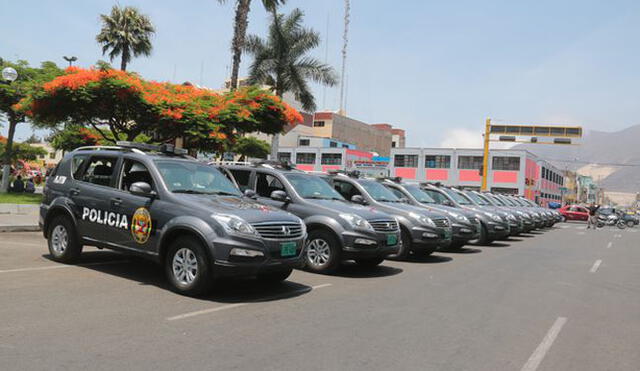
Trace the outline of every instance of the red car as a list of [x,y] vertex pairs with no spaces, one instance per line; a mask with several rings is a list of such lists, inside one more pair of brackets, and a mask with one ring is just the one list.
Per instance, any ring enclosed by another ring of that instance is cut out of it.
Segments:
[[576,205],[566,205],[558,210],[562,215],[566,221],[575,220],[583,221],[587,221],[589,217],[589,211],[584,207]]

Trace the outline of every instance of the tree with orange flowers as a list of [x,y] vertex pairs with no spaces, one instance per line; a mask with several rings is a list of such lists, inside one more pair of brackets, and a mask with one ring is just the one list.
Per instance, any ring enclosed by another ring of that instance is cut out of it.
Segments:
[[16,105],[17,109],[29,116],[38,126],[55,127],[62,123],[92,128],[104,141],[112,141],[116,138],[132,141],[142,134],[150,134],[155,142],[167,142],[180,138],[184,139],[185,147],[196,150],[211,152],[218,151],[223,145],[233,141],[237,135],[256,131],[270,134],[279,133],[286,125],[299,123],[303,119],[297,111],[269,92],[252,87],[222,94],[188,85],[180,85],[147,81],[134,73],[111,69],[84,69],[69,67],[64,74],[44,84]]

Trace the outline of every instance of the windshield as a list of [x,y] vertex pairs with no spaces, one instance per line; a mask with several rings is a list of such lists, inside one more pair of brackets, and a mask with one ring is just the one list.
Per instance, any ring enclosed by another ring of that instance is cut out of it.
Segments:
[[415,185],[408,185],[404,187],[410,195],[411,194],[418,202],[423,203],[433,204],[437,202],[426,192],[419,188],[419,186]]
[[483,206],[489,206],[490,204],[487,200],[481,197],[475,193],[473,192],[465,192],[466,196],[470,198],[477,204]]
[[391,191],[378,182],[369,180],[363,180],[358,182],[374,200],[384,202],[399,202],[400,199]]
[[507,197],[502,196],[498,196],[502,202],[509,206],[517,206],[514,202]]
[[458,203],[462,205],[472,205],[472,202],[466,197],[456,191],[450,189],[444,188],[443,190],[452,198]]
[[484,196],[490,199],[495,205],[500,206],[507,206],[501,200],[493,195],[489,194],[484,194]]
[[328,182],[317,176],[302,174],[286,174],[285,176],[299,195],[303,198],[312,199],[326,199],[345,200],[335,189],[334,190]]
[[451,201],[446,196],[438,191],[430,189],[423,189],[423,192],[427,193],[427,194],[435,200],[435,202],[442,205],[447,203],[447,201]]
[[156,161],[156,165],[169,191],[176,193],[207,194],[217,194],[238,196],[242,195],[236,187],[220,171],[213,167],[194,162],[160,160],[162,161]]

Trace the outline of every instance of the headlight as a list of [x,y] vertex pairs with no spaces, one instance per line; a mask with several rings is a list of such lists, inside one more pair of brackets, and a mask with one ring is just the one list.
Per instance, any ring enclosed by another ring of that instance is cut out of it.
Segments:
[[459,222],[466,223],[470,223],[469,219],[465,216],[464,215],[452,212],[450,212],[449,215],[454,218]]
[[512,214],[508,214],[507,217],[508,220],[513,221],[517,221],[516,217]]
[[349,223],[352,228],[356,228],[369,230],[373,231],[374,229],[373,228],[367,220],[356,214],[339,214],[339,216]]
[[498,215],[492,213],[486,212],[485,214],[493,220],[493,221],[498,222],[502,222],[502,218]]
[[422,214],[415,213],[410,211],[409,216],[416,220],[422,224],[433,227],[436,227],[435,223],[428,217]]
[[241,218],[233,215],[221,214],[212,214],[211,217],[221,224],[227,233],[237,233],[251,235],[258,235],[257,231],[247,222]]

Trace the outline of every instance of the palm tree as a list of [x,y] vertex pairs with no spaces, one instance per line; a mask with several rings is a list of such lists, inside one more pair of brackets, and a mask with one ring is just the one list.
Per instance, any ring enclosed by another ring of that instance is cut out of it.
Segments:
[[[305,13],[295,8],[289,16],[273,13],[271,22],[266,40],[254,35],[248,35],[244,50],[253,55],[254,59],[250,67],[249,84],[265,84],[270,86],[281,99],[285,93],[290,92],[301,103],[304,110],[310,112],[315,111],[316,106],[314,97],[308,84],[309,80],[328,86],[333,86],[337,84],[337,75],[332,67],[306,55],[310,51],[320,45],[320,35],[311,29],[304,28],[301,23]],[[278,142],[278,135],[274,135],[271,147],[273,159],[277,158]]]
[[[236,3],[236,8],[234,24],[234,33],[231,47],[233,56],[232,71],[231,75],[230,88],[232,90],[236,89],[238,84],[238,77],[242,51],[244,47],[248,23],[248,15],[250,10],[251,0],[234,0]],[[286,3],[286,0],[261,0],[265,9],[270,12],[274,12],[278,6]],[[224,4],[228,2],[228,0],[218,0],[219,4]]]
[[100,32],[96,37],[97,42],[102,45],[103,56],[108,50],[111,62],[119,55],[121,56],[121,70],[125,71],[128,63],[131,61],[132,57],[137,57],[141,55],[148,56],[151,54],[152,46],[150,38],[155,33],[155,29],[149,17],[139,12],[137,8],[129,6],[123,8],[116,5],[113,6],[109,15],[101,14],[102,28]]

